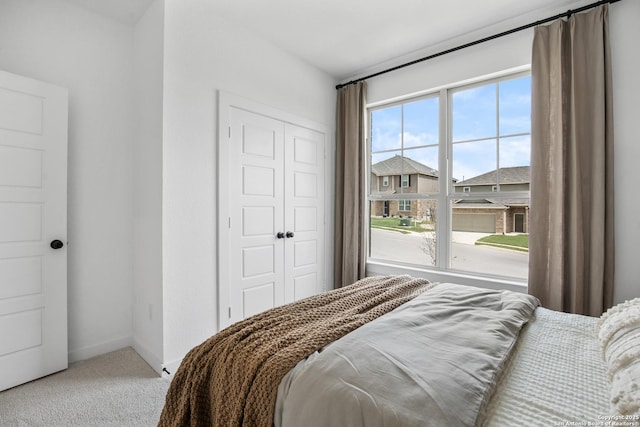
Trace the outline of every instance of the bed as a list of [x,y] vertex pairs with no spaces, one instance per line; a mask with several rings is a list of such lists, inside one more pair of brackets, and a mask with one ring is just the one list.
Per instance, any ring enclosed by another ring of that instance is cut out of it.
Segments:
[[350,286],[276,308],[234,324],[188,352],[171,382],[159,426],[211,425],[230,426],[475,426],[640,425],[640,361],[640,299],[616,306],[600,318],[559,313],[539,307],[536,298],[515,292],[490,290],[449,283],[435,283],[408,276],[369,277]]

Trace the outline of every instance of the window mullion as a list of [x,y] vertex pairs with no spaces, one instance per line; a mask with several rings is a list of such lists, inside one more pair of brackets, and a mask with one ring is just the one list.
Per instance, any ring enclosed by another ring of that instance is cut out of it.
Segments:
[[437,216],[436,237],[437,247],[436,266],[443,269],[448,269],[450,266],[450,248],[451,236],[449,224],[451,216],[451,210],[448,196],[451,190],[451,162],[449,138],[450,132],[450,109],[449,94],[447,89],[440,90],[439,103],[439,189],[437,207]]
[[499,105],[500,89],[500,84],[496,82],[496,104],[495,102],[496,109],[495,113],[496,117],[496,183],[498,191],[500,191],[500,154],[499,156],[500,150],[500,119],[499,121],[500,113],[499,115],[500,109]]

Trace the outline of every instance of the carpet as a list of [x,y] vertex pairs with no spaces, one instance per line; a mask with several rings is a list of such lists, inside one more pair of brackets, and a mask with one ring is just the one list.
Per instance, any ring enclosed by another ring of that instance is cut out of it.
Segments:
[[54,427],[81,426],[88,427],[97,426],[140,427],[157,425],[170,381],[162,378],[131,348],[126,348],[83,361],[72,363],[67,370],[46,377],[5,391],[0,392],[0,426],[41,426]]

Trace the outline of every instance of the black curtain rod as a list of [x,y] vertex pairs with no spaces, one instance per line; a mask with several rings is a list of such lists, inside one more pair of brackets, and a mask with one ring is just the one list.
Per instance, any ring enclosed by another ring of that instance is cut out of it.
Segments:
[[369,79],[384,74],[444,55],[473,46],[502,37],[558,19],[571,16],[572,14],[582,12],[607,3],[615,3],[622,0],[603,0],[572,10],[541,20],[528,24],[497,34],[490,36],[449,49],[415,60],[359,78],[350,81],[346,83],[339,84],[335,87],[337,89]]

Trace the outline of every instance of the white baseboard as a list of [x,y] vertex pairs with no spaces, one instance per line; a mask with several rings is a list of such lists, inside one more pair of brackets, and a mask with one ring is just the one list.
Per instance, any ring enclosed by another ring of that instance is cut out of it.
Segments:
[[153,370],[157,372],[161,376],[163,376],[162,367],[163,369],[162,361],[160,357],[149,350],[149,348],[143,344],[139,338],[134,337],[132,346],[137,353],[151,366]]
[[132,337],[129,336],[93,345],[78,349],[70,350],[68,353],[68,358],[70,363],[87,359],[121,349],[127,347],[132,346]]

